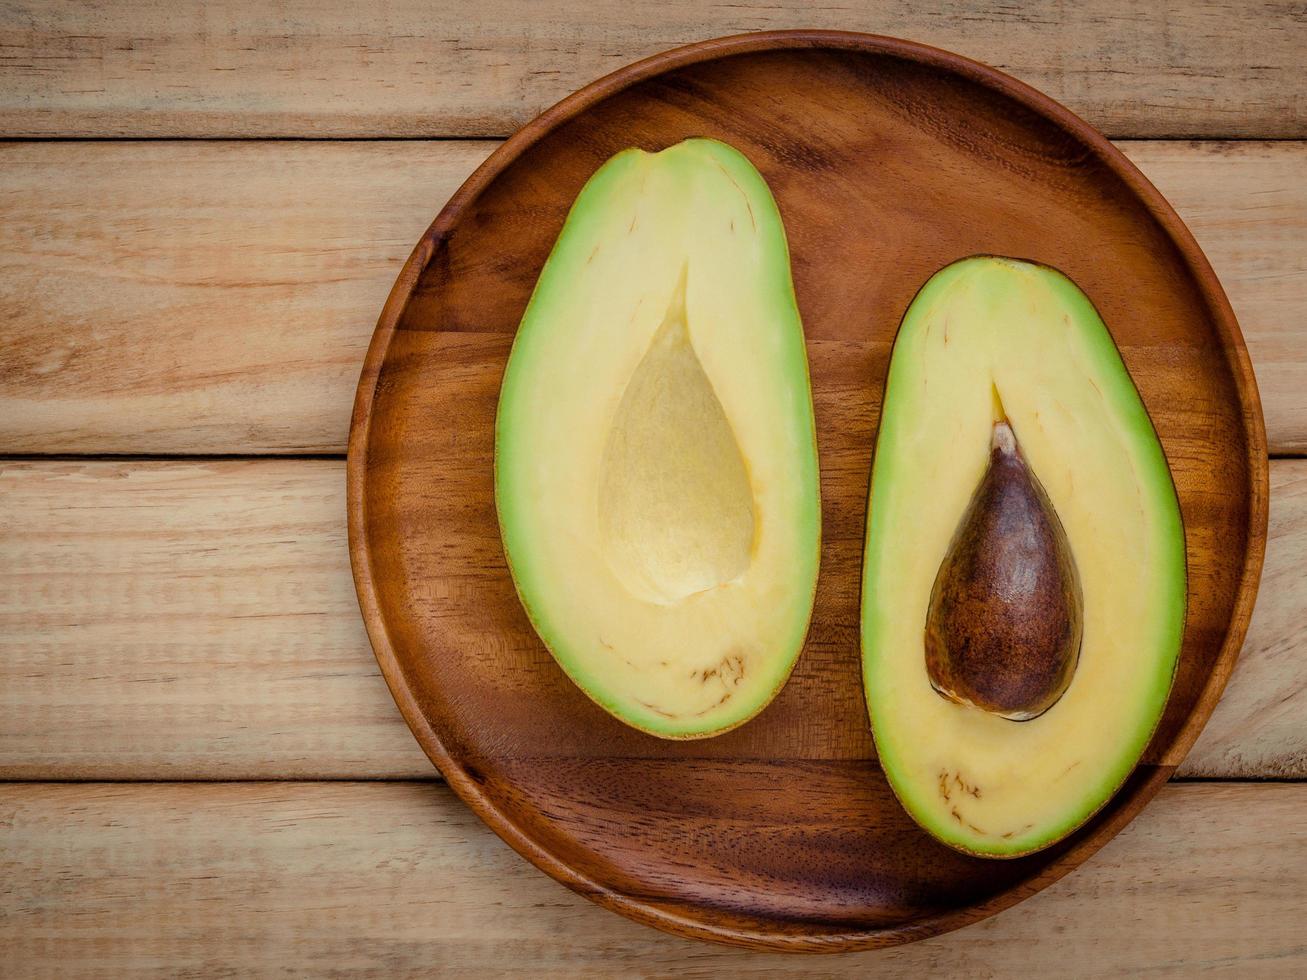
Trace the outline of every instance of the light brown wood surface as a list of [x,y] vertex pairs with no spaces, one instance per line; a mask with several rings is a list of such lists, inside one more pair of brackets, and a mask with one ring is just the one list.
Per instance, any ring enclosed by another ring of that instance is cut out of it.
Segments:
[[[1182,775],[1254,782],[1174,783],[1088,864],[1013,911],[948,936],[893,951],[814,960],[742,953],[664,936],[597,909],[529,867],[439,784],[381,681],[358,616],[345,549],[343,463],[337,459],[13,461],[2,454],[342,453],[359,362],[395,272],[437,209],[496,142],[449,137],[504,136],[551,102],[607,70],[680,42],[750,28],[824,26],[902,34],[975,56],[1034,84],[1105,129],[1172,201],[1205,248],[1239,315],[1261,387],[1272,453],[1307,454],[1307,142],[1307,72],[1307,13],[1284,0],[1088,4],[878,0],[870,4],[742,3],[395,2],[15,0],[0,5],[0,131],[0,201],[0,780],[128,780],[118,784],[0,783],[0,976],[424,975],[708,976],[1133,974],[1298,977],[1307,973],[1307,841],[1301,829],[1307,786],[1254,781],[1307,778],[1307,461],[1275,461],[1266,575],[1241,662]],[[424,782],[154,784],[137,780],[397,778]],[[213,137],[436,137],[409,141],[213,141]],[[78,142],[116,136],[207,140]]]
[[[8,342],[0,347],[0,451],[30,453],[254,453],[343,451],[359,363],[398,266],[446,199],[496,144],[485,142],[415,142],[0,143],[0,278],[0,311]],[[1125,142],[1121,146],[1177,208],[1206,251],[1238,314],[1260,384],[1272,452],[1307,452],[1307,218],[1307,143]]]
[[1307,969],[1302,923],[1307,916],[1307,834],[1300,816],[1307,803],[1307,786],[1266,784],[1173,784],[1085,866],[1020,906],[958,933],[892,950],[818,958],[749,953],[666,936],[610,915],[554,883],[514,855],[443,786],[428,784],[12,785],[0,788],[0,952],[7,974],[59,976],[329,976],[802,977],[1040,976],[1301,977]]
[[930,6],[903,0],[814,5],[798,0],[744,0],[735,4],[669,0],[660,3],[473,0],[436,3],[408,0],[365,5],[343,0],[233,0],[229,2],[119,3],[107,0],[10,0],[0,35],[0,131],[19,136],[248,136],[505,135],[577,87],[638,58],[693,41],[747,31],[799,27],[853,30],[911,38],[961,53],[1014,74],[1071,107],[1111,136],[1307,136],[1307,77],[1302,58],[1307,22],[1299,5],[1283,0],[1171,0],[1147,4],[1116,0],[1087,4],[951,0]]
[[[0,779],[256,779],[436,777],[385,689],[359,618],[344,545],[344,462],[291,460],[148,462],[0,462]],[[1248,640],[1228,688],[1180,774],[1215,778],[1307,777],[1307,577],[1300,571],[1307,548],[1307,461],[1279,460],[1271,465],[1272,505],[1265,575]]]

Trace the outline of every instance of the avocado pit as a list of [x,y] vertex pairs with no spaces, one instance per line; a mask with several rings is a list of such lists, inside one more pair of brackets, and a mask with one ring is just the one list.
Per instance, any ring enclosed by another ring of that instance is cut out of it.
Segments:
[[931,685],[942,696],[1018,722],[1034,718],[1049,710],[1068,689],[1078,661],[1083,627],[1083,601],[1078,571],[1063,527],[1041,483],[1024,460],[1007,417],[999,417],[992,429],[989,464],[963,515],[932,587],[925,629],[925,659]]

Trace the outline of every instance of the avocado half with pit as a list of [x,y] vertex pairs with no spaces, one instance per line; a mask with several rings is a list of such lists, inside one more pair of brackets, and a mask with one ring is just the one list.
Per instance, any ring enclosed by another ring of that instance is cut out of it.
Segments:
[[817,581],[820,515],[817,457],[804,337],[791,281],[786,240],[778,209],[762,177],[743,155],[720,142],[694,138],[654,154],[632,148],[615,155],[592,176],[579,195],[541,274],[517,334],[502,383],[496,427],[496,497],[503,543],[519,597],[537,633],[566,673],[598,704],[631,726],[667,738],[698,738],[734,728],[760,711],[784,684],[804,643]]
[[874,460],[864,563],[862,622],[864,684],[877,752],[888,781],[911,816],[935,837],[961,851],[998,857],[1022,855],[1061,840],[1102,807],[1134,768],[1159,720],[1173,680],[1184,628],[1186,593],[1185,539],[1177,497],[1162,447],[1112,338],[1092,303],[1067,277],[1050,268],[1007,258],[973,256],[942,269],[920,290],[903,319],[893,350]]

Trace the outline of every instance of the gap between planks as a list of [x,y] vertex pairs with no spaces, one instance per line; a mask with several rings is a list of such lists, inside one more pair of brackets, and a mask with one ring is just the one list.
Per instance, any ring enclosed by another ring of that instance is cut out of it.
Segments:
[[[166,462],[170,461],[185,462],[264,461],[346,461],[347,455],[342,452],[301,453],[291,452],[265,453],[225,453],[217,454],[174,452],[146,453],[108,453],[104,452],[66,453],[10,453],[0,452],[0,462]],[[1294,452],[1273,452],[1268,455],[1270,460],[1289,460],[1307,458],[1307,451]]]

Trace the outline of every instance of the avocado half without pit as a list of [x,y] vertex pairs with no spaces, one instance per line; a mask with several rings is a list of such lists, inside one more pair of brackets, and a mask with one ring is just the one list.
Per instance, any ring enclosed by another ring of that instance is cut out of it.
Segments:
[[1106,327],[1088,298],[1065,276],[1047,267],[1005,258],[975,256],[944,268],[922,288],[905,315],[892,352],[873,467],[864,562],[862,617],[864,687],[880,764],[897,796],[914,819],[943,843],[980,856],[1018,856],[1065,838],[1107,802],[1139,759],[1162,714],[1175,672],[1184,626],[1186,594],[1185,541],[1177,497],[1159,438]]
[[787,679],[806,637],[817,577],[820,515],[816,445],[805,348],[780,215],[763,178],[742,154],[719,142],[694,138],[657,153],[626,149],[603,164],[580,192],[543,270],[517,333],[502,384],[496,427],[496,499],[505,551],[520,599],[535,630],[567,674],[595,702],[633,727],[667,738],[703,737],[735,727],[762,710]]

